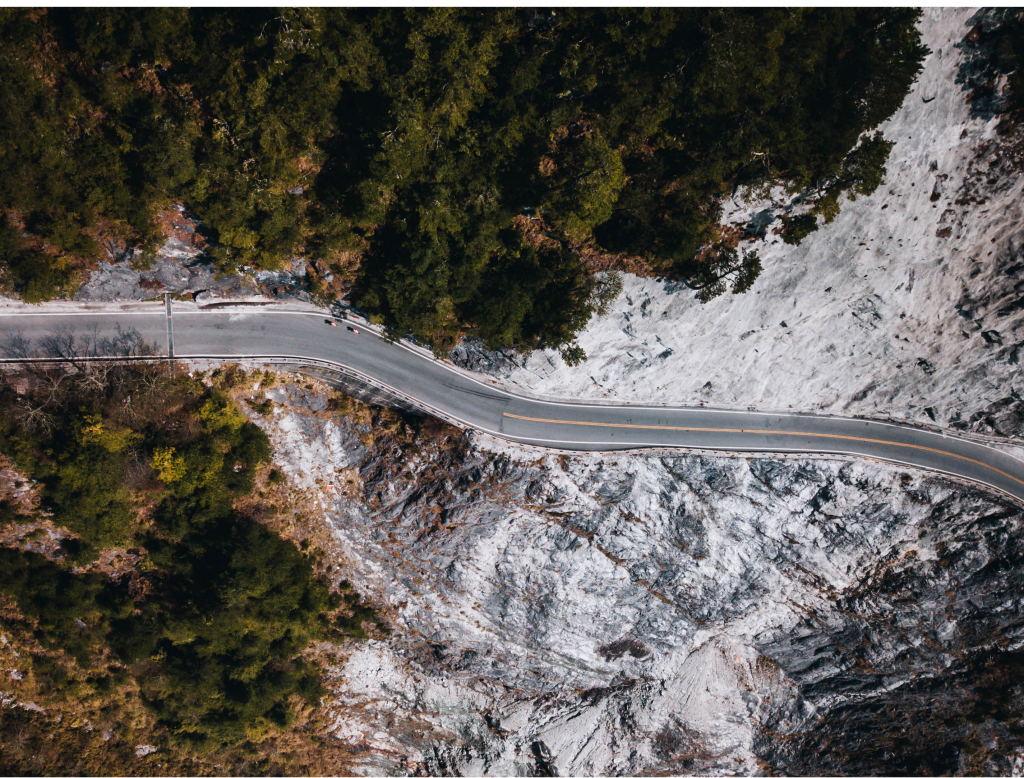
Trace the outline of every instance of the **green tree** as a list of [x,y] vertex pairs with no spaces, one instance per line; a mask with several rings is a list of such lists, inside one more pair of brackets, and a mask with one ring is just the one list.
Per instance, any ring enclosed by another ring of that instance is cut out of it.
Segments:
[[594,227],[608,220],[625,181],[623,164],[619,153],[611,147],[606,139],[592,135],[562,140],[557,155],[557,166],[550,189],[541,201],[543,210],[551,213],[552,220],[569,236],[576,239],[584,239],[592,232]]
[[55,441],[54,458],[45,462],[39,472],[47,486],[43,501],[53,512],[55,521],[78,533],[87,543],[100,547],[121,545],[127,541],[134,516],[129,503],[129,495],[123,485],[125,474],[124,449],[114,450],[100,437],[83,435],[79,429],[67,425]]
[[[6,288],[38,301],[72,289],[76,272],[121,243],[147,252],[158,238],[155,213],[180,201],[199,217],[210,240],[209,256],[226,272],[245,266],[272,268],[296,257],[352,266],[350,251],[360,255],[354,300],[398,335],[413,334],[443,352],[464,332],[523,348],[572,340],[563,323],[585,324],[583,284],[564,282],[572,290],[559,305],[550,303],[556,283],[518,284],[511,303],[496,278],[523,262],[506,231],[531,232],[530,243],[572,244],[642,258],[658,272],[705,286],[698,257],[715,251],[721,199],[738,186],[780,183],[809,194],[816,213],[831,221],[844,195],[867,194],[880,182],[888,147],[875,130],[901,104],[924,58],[913,9],[415,9],[7,9],[0,16],[0,204],[18,228],[0,226]],[[535,249],[537,261],[555,264],[540,275],[568,278],[564,252]],[[505,309],[513,321],[501,327],[494,309]]]
[[707,302],[721,295],[727,288],[727,280],[731,280],[731,290],[733,294],[743,293],[749,290],[761,272],[761,262],[756,252],[748,252],[741,254],[736,249],[726,248],[696,263],[697,269],[691,277],[690,285],[698,291],[697,298],[702,302]]
[[3,264],[4,277],[0,277],[0,283],[6,291],[18,293],[25,302],[36,303],[51,299],[69,291],[73,284],[74,274],[65,256],[50,254],[29,248],[6,216],[0,215],[0,260]]
[[560,353],[567,366],[572,367],[576,367],[582,364],[587,358],[586,352],[576,343],[562,347]]
[[0,591],[14,598],[19,611],[30,620],[28,629],[44,648],[62,650],[85,666],[91,665],[94,649],[106,641],[110,617],[131,612],[131,603],[100,575],[89,573],[75,574],[39,554],[0,547]]
[[118,634],[113,641],[126,661],[133,661],[146,701],[177,740],[203,751],[249,738],[258,741],[273,728],[287,728],[293,721],[290,697],[295,694],[315,703],[321,689],[315,670],[297,658],[310,640],[323,634],[322,614],[336,606],[323,583],[315,578],[309,562],[294,545],[260,527],[225,512],[218,521],[200,523],[158,556],[166,574],[159,594],[168,605],[157,610],[150,608],[147,619],[128,619],[117,624]]
[[[52,511],[52,519],[82,536],[67,543],[65,563],[10,549],[0,549],[0,591],[12,597],[26,621],[13,620],[8,626],[29,631],[46,650],[62,650],[101,684],[119,683],[130,671],[141,688],[143,700],[178,743],[201,751],[259,739],[292,725],[294,700],[317,701],[320,691],[317,669],[301,659],[311,639],[367,637],[366,622],[379,623],[377,614],[351,590],[332,595],[326,581],[316,575],[310,559],[295,546],[236,509],[236,500],[252,492],[255,473],[271,458],[267,435],[243,417],[228,397],[191,382],[161,383],[159,366],[128,365],[107,385],[82,372],[51,383],[44,374],[25,377],[29,389],[17,394],[6,382],[0,385],[0,450],[41,482],[41,503]],[[111,547],[142,546],[144,562],[134,571],[134,597],[99,573],[75,572],[76,545],[90,545],[93,552]],[[61,424],[27,426],[16,405],[64,407],[72,397],[80,412],[55,416]],[[41,654],[33,659],[36,674],[54,686],[69,689],[74,675]],[[137,407],[151,409],[151,415],[131,416],[133,427],[120,427],[113,418],[125,408],[113,386],[128,388]],[[127,470],[147,460],[146,451],[165,486],[157,489]],[[167,393],[163,399],[146,396],[153,392]],[[103,667],[93,660],[105,655]]]
[[865,136],[859,144],[846,156],[838,173],[825,187],[823,193],[815,206],[814,212],[822,215],[826,223],[830,223],[840,211],[839,198],[845,193],[852,201],[860,195],[871,195],[881,183],[886,171],[885,164],[893,143],[885,140],[881,132],[876,132],[872,137]]
[[806,236],[816,231],[819,227],[816,215],[809,213],[791,217],[782,217],[783,227],[781,235],[784,242],[790,245],[799,245]]
[[187,473],[186,464],[183,457],[176,455],[174,447],[157,448],[153,453],[152,462],[153,467],[158,473],[158,477],[166,483],[172,483],[185,477]]
[[537,250],[524,242],[517,230],[506,230],[503,235],[503,245],[489,259],[488,267],[482,277],[477,295],[461,312],[465,317],[477,322],[478,332],[490,348],[513,346],[532,348],[545,347],[556,348],[572,340],[574,334],[586,324],[595,308],[594,282],[566,245],[549,245]]

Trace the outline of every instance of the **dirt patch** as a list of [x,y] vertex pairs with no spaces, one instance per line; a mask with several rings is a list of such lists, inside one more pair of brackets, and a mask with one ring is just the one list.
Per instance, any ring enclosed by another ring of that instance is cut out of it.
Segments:
[[28,515],[37,510],[39,501],[38,490],[32,481],[15,470],[11,461],[8,457],[0,454],[0,503],[5,503],[13,507],[18,514]]
[[198,251],[205,250],[207,242],[198,229],[198,221],[189,217],[183,209],[173,208],[159,212],[155,219],[162,237],[166,240],[174,240],[194,248]]

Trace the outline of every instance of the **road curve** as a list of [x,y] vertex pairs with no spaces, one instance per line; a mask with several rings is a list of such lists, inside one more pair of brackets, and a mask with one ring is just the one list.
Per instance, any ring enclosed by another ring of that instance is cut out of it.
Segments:
[[0,312],[0,344],[16,331],[37,344],[44,335],[65,327],[80,332],[114,333],[117,327],[133,328],[162,355],[172,354],[176,359],[310,359],[355,371],[396,390],[437,415],[503,439],[557,449],[574,450],[617,450],[654,447],[670,447],[737,452],[831,454],[860,457],[931,470],[981,483],[1024,502],[1024,462],[989,445],[952,435],[893,423],[809,415],[632,405],[616,406],[522,398],[479,381],[412,348],[393,343],[364,328],[358,336],[344,325],[327,327],[324,313],[285,310],[272,305],[246,308],[200,309],[192,305],[176,306],[169,317],[163,306],[110,307],[85,306],[75,310],[64,304],[59,310],[43,306]]

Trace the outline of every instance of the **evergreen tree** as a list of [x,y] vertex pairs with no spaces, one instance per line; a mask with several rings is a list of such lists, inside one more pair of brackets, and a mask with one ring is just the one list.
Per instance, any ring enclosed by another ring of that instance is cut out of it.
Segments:
[[[889,146],[874,129],[899,106],[924,59],[912,9],[576,9],[549,11],[502,9],[6,9],[0,21],[0,207],[9,220],[0,226],[6,287],[34,301],[61,294],[112,240],[150,251],[158,237],[154,214],[180,201],[201,219],[210,237],[209,257],[227,272],[242,266],[272,268],[293,257],[317,258],[329,266],[355,250],[361,257],[355,300],[399,334],[412,333],[442,350],[466,331],[522,348],[571,342],[563,322],[583,326],[591,285],[580,282],[521,284],[514,302],[495,279],[518,262],[554,262],[541,277],[561,276],[571,254],[582,244],[641,257],[658,272],[703,284],[699,257],[714,256],[720,199],[740,185],[776,182],[810,193],[817,213],[830,221],[845,194],[865,194],[880,182]],[[565,248],[525,258],[506,234],[531,215],[544,240]],[[498,326],[496,310],[506,310],[511,322]],[[560,303],[550,301],[555,287],[566,295]]]

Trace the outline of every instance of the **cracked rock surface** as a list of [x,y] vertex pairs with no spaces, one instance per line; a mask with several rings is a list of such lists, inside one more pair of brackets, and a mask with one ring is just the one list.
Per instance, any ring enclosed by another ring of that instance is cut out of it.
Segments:
[[310,511],[330,524],[344,576],[392,614],[392,637],[357,645],[336,675],[333,736],[348,744],[365,774],[562,774],[1012,772],[1016,767],[1024,717],[1021,604],[1024,529],[1020,507],[1001,497],[941,478],[870,462],[634,454],[558,456],[467,438],[451,429],[405,441],[329,411],[317,387],[279,386],[265,393],[277,403],[272,417],[257,420],[271,434],[280,466],[307,492]]

